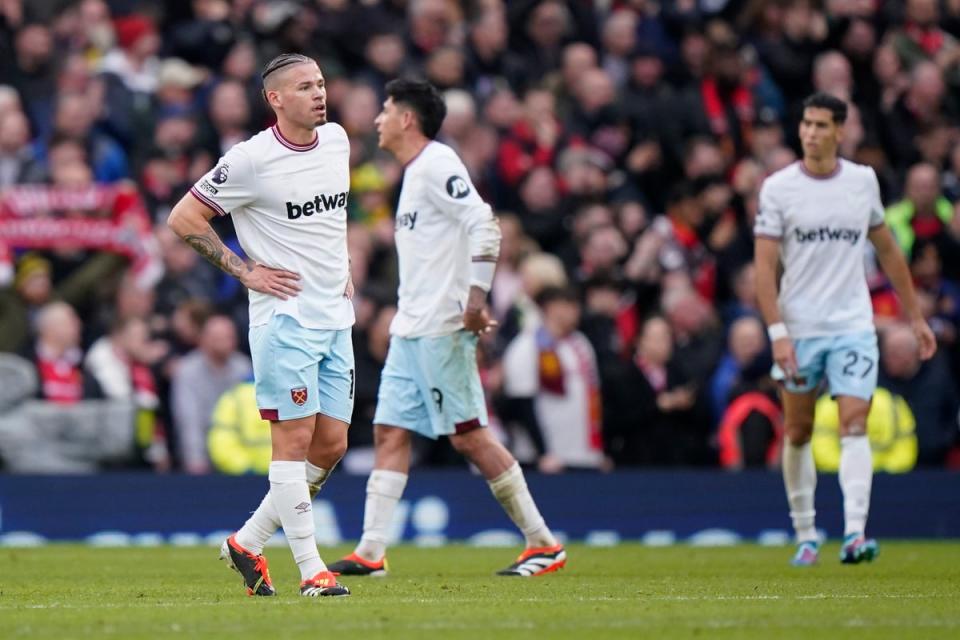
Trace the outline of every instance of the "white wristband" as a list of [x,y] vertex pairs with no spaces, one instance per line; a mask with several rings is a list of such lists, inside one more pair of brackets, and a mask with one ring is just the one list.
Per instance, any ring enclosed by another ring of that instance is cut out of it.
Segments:
[[778,340],[789,336],[786,325],[782,322],[778,322],[769,326],[767,329],[768,336],[771,342],[774,342]]

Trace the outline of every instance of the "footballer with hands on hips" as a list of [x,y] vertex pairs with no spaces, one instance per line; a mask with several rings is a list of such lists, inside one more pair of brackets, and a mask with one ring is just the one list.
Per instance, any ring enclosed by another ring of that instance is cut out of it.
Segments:
[[[803,568],[817,563],[821,546],[815,526],[814,495],[817,477],[810,443],[816,401],[823,380],[839,406],[841,453],[839,480],[844,500],[845,532],[839,560],[852,565],[873,560],[879,552],[878,544],[865,535],[873,473],[871,448],[867,435],[867,418],[877,381],[878,347],[864,265],[866,241],[873,243],[878,261],[898,294],[917,338],[922,360],[934,355],[937,342],[921,312],[904,257],[885,223],[877,178],[873,169],[838,157],[848,105],[833,95],[818,93],[806,98],[799,132],[804,158],[768,177],[762,185],[755,229],[755,258],[758,302],[773,347],[774,377],[780,381],[786,432],[782,464],[785,487],[798,545],[791,563]],[[778,284],[778,267],[784,269]]]
[[449,437],[452,445],[481,471],[495,497],[526,538],[526,549],[499,575],[528,577],[552,572],[564,566],[567,554],[545,523],[534,501],[516,459],[487,430],[487,413],[476,361],[477,336],[496,326],[487,313],[486,300],[493,278],[502,235],[489,205],[478,195],[462,161],[450,147],[435,140],[447,109],[437,90],[427,82],[401,79],[386,84],[386,100],[376,122],[380,145],[405,166],[395,223],[395,235],[400,271],[398,310],[390,328],[391,342],[382,374],[375,417],[375,465],[367,483],[363,535],[354,552],[329,567],[342,575],[384,575],[387,571],[385,553],[394,510],[403,493],[409,473],[412,433],[432,438]]
[[[270,61],[262,71],[263,95],[276,115],[277,124],[232,147],[172,210],[167,224],[205,259],[242,282],[249,289],[250,341],[258,406],[262,418],[270,421],[272,448],[268,493],[243,527],[223,543],[220,556],[243,577],[248,595],[271,596],[276,594],[262,550],[268,539],[282,526],[301,575],[300,594],[308,597],[350,595],[320,558],[315,541],[312,500],[345,452],[353,404],[354,364],[351,336],[354,316],[346,236],[347,221],[346,206],[350,182],[348,137],[341,125],[327,121],[325,79],[315,60],[299,54],[283,54]],[[239,242],[250,259],[245,261],[225,246],[209,223],[214,216],[232,214]]]

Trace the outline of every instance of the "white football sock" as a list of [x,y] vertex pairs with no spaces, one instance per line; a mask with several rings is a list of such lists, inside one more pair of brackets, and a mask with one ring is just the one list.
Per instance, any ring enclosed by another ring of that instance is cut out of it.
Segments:
[[817,480],[816,471],[810,443],[798,446],[792,444],[786,439],[783,446],[782,465],[783,476],[790,510],[790,514],[796,534],[797,543],[816,541],[814,497]]
[[873,474],[872,461],[872,454],[868,437],[865,435],[841,437],[841,454],[839,472],[839,480],[844,499],[845,536],[854,533],[864,533],[868,515]]
[[269,476],[271,487],[271,501],[276,509],[290,547],[301,574],[301,579],[306,580],[327,569],[319,555],[315,540],[315,528],[311,502],[307,485],[305,466],[303,462],[291,461],[274,461],[270,463]]
[[389,527],[392,521],[395,508],[403,493],[408,478],[407,474],[389,470],[373,469],[367,482],[363,529],[362,537],[355,551],[357,555],[374,563],[384,557],[388,540]]
[[[256,510],[236,534],[237,543],[255,555],[260,555],[266,543],[280,527],[280,519],[271,498],[272,493],[268,492]],[[307,482],[311,499],[315,497],[332,471],[318,467],[307,461],[305,465]]]
[[514,462],[510,468],[495,478],[488,481],[491,491],[511,519],[524,535],[528,547],[548,547],[556,545],[557,541],[543,519],[530,493],[522,471],[518,463]]
[[306,476],[306,482],[307,482],[311,499],[315,498],[330,475],[333,471],[333,467],[329,470],[316,466],[308,460],[305,462]]

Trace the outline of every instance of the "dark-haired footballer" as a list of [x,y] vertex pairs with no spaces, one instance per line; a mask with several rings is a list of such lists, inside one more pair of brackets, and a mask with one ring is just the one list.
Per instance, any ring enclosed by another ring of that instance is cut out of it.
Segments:
[[[262,548],[281,524],[301,574],[301,596],[344,596],[350,594],[322,562],[315,543],[312,499],[345,452],[353,402],[354,362],[351,337],[354,315],[346,237],[349,182],[349,140],[342,126],[327,122],[325,80],[315,60],[298,54],[283,54],[272,60],[262,72],[264,96],[277,116],[277,124],[234,146],[178,203],[169,216],[168,225],[206,260],[240,280],[249,289],[251,346],[257,401],[262,419],[270,420],[272,447],[268,494],[242,528],[224,542],[220,556],[242,575],[249,595],[275,596]],[[244,261],[225,246],[208,221],[215,216],[231,213],[240,243],[250,260]]]
[[[867,417],[877,381],[878,357],[877,339],[864,265],[866,241],[873,243],[878,259],[908,313],[923,359],[931,358],[936,348],[936,341],[919,308],[906,262],[885,223],[877,178],[872,168],[837,157],[847,113],[847,103],[829,94],[818,93],[806,98],[799,130],[804,158],[768,177],[763,184],[755,227],[755,259],[758,304],[767,326],[775,363],[773,376],[780,380],[786,430],[782,466],[787,496],[798,545],[791,564],[809,567],[818,561],[819,542],[815,524],[814,495],[817,477],[810,445],[815,404],[824,382],[838,402],[841,443],[839,479],[844,499],[845,532],[840,560],[852,564],[873,560],[879,551],[876,541],[865,536],[872,481],[872,456],[867,433]],[[777,281],[778,263],[783,265],[783,276]]]
[[344,575],[384,575],[387,570],[385,555],[392,515],[405,487],[409,472],[412,432],[431,438],[448,436],[453,446],[480,470],[495,497],[526,538],[526,550],[500,574],[526,577],[549,573],[564,566],[567,555],[546,524],[532,498],[518,463],[487,429],[487,414],[477,366],[476,351],[478,336],[497,326],[487,313],[486,300],[493,278],[502,235],[489,205],[479,196],[462,161],[450,147],[434,140],[447,111],[444,102],[435,88],[427,82],[400,79],[387,83],[384,107],[376,120],[380,146],[394,155],[405,167],[394,232],[400,268],[398,311],[390,327],[391,343],[382,375],[375,418],[375,465],[367,485],[363,534],[355,552],[329,567]]

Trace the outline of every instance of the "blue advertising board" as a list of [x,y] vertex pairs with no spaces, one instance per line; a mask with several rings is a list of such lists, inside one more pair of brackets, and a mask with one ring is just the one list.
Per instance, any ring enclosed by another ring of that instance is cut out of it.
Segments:
[[[777,472],[663,471],[620,471],[611,474],[575,473],[556,476],[528,475],[529,486],[550,526],[566,539],[604,545],[629,540],[655,544],[688,543],[717,545],[749,540],[775,544],[789,542],[789,523],[781,476]],[[208,544],[240,526],[268,488],[266,477],[152,475],[147,473],[107,473],[88,476],[0,476],[0,544],[25,545],[54,541],[85,541],[96,544]],[[423,544],[464,541],[476,544],[515,544],[520,538],[481,478],[464,470],[415,470],[395,516],[393,538]],[[875,478],[869,528],[872,535],[884,538],[960,538],[960,473],[920,471],[900,476],[879,475]],[[335,473],[315,502],[318,540],[327,545],[356,539],[361,534],[366,477]],[[842,498],[835,476],[821,476],[817,496],[818,525],[830,538],[842,535]]]

